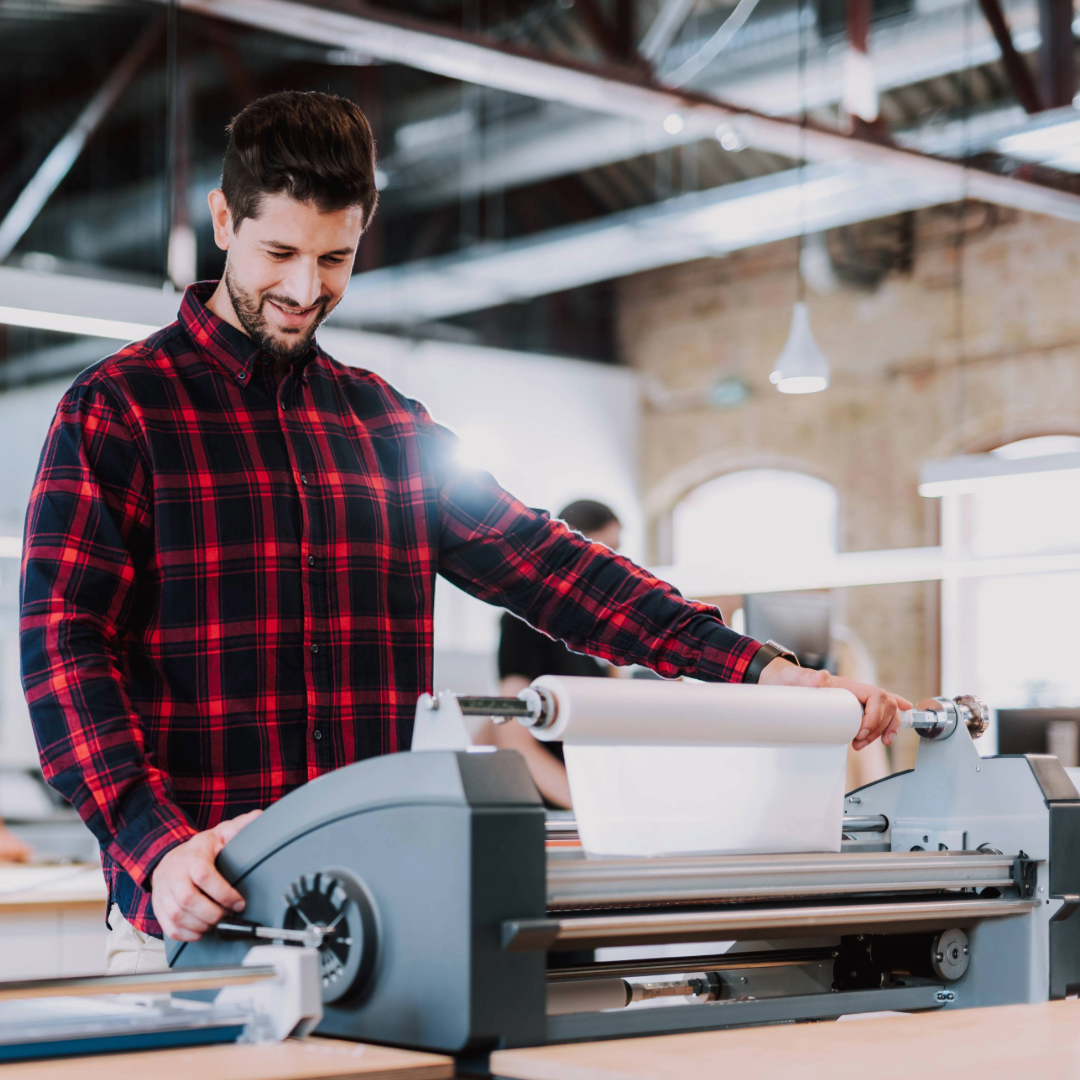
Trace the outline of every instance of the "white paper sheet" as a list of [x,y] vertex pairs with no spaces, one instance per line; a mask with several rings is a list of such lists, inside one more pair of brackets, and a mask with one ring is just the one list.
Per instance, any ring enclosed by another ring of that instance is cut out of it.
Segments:
[[861,723],[862,707],[848,691],[543,677],[535,683],[553,692],[560,707],[556,725],[538,737],[562,738],[578,830],[587,855],[649,855],[695,853],[753,853],[840,850],[847,745],[855,736]]

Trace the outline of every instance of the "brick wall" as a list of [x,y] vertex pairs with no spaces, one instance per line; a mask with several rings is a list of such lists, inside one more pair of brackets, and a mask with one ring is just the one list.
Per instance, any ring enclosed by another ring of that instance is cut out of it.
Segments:
[[[845,288],[824,297],[807,291],[814,334],[832,364],[832,385],[826,393],[801,397],[780,395],[767,379],[786,338],[795,294],[795,242],[781,242],[714,260],[702,260],[625,279],[620,286],[618,325],[622,350],[630,363],[675,390],[706,386],[721,375],[741,375],[754,390],[748,405],[726,411],[698,408],[672,413],[646,410],[641,458],[645,504],[654,528],[677,498],[698,483],[733,469],[762,466],[796,468],[824,478],[838,487],[841,506],[840,543],[842,551],[917,546],[938,543],[937,503],[917,496],[919,466],[927,458],[985,449],[1014,439],[1054,432],[1080,434],[1080,226],[1030,215],[999,215],[992,227],[970,227],[962,258],[964,339],[957,333],[955,214],[951,207],[918,214],[912,272],[889,274],[873,291]],[[884,684],[916,698],[939,693],[938,587],[932,583],[842,589],[836,599],[842,618],[867,641]]]

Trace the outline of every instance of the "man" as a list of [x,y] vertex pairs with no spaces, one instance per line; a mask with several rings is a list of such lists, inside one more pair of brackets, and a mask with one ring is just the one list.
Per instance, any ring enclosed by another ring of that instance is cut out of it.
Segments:
[[[574,648],[619,663],[646,663],[662,675],[806,685],[828,683],[724,626],[716,609],[690,601],[633,564],[518,502],[484,473],[457,464],[454,437],[376,375],[339,364],[317,348],[313,332],[345,292],[359,240],[376,207],[373,141],[366,119],[352,102],[320,94],[281,93],[254,102],[232,122],[220,188],[209,195],[216,241],[227,254],[224,279],[188,289],[177,322],[89,368],[64,395],[47,438],[29,506],[24,549],[21,628],[23,681],[46,777],[77,809],[99,840],[109,892],[110,970],[164,964],[160,935],[192,942],[244,901],[214,868],[220,848],[259,810],[311,779],[356,760],[409,748],[415,699],[431,687],[433,586],[437,572],[483,600],[501,605]],[[847,683],[866,706],[857,747],[897,730],[897,698],[871,687]]]
[[[613,670],[593,657],[569,650],[564,643],[549,637],[508,612],[502,616],[498,654],[499,694],[512,697],[541,675],[605,677]],[[481,731],[476,741],[518,751],[524,757],[531,776],[546,803],[557,808],[571,808],[571,795],[560,742],[540,742],[518,724],[496,724],[488,722]],[[559,512],[558,518],[591,541],[617,551],[621,540],[621,523],[611,507],[595,500],[581,499],[570,503]]]

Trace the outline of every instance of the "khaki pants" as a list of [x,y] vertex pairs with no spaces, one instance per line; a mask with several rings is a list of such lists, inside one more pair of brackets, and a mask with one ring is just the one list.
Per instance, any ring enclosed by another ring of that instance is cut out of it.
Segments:
[[107,921],[108,927],[105,951],[105,974],[110,975],[139,974],[168,970],[164,941],[143,933],[134,928],[122,915],[114,903],[109,909]]

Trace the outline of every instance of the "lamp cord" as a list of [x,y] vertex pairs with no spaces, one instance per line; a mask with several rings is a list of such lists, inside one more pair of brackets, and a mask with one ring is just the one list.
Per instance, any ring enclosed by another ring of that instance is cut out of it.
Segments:
[[799,228],[796,263],[797,301],[802,304],[805,300],[805,282],[803,277],[801,261],[804,249],[807,227],[805,188],[806,146],[808,115],[806,81],[806,49],[805,0],[798,0],[797,10],[798,28],[798,94],[801,107],[798,154]]

